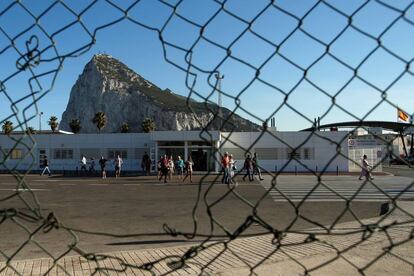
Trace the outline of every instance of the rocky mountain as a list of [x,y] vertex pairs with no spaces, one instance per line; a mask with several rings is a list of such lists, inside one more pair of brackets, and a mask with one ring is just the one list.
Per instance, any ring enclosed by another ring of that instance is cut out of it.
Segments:
[[210,129],[226,131],[253,131],[259,129],[257,125],[235,114],[231,114],[230,110],[222,108],[223,117],[227,118],[231,115],[230,119],[221,129],[220,126],[221,120],[216,119],[213,113],[218,111],[218,105],[190,101],[193,112],[187,106],[187,98],[176,94],[167,89],[163,90],[145,79],[118,60],[108,55],[99,54],[94,56],[86,66],[71,90],[70,98],[66,110],[63,114],[59,129],[70,131],[69,123],[73,119],[81,119],[81,133],[96,133],[98,130],[92,119],[96,113],[101,111],[105,113],[107,118],[107,123],[101,132],[111,133],[120,132],[121,123],[128,122],[131,132],[142,132],[141,124],[144,118],[148,117],[154,120],[157,130],[199,130],[206,126]]

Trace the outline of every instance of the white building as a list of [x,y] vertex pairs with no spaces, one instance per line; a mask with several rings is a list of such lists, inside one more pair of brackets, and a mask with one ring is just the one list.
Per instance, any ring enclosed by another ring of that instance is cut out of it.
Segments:
[[79,134],[36,134],[32,136],[36,143],[27,136],[15,133],[10,136],[0,135],[1,160],[0,171],[7,171],[13,169],[39,171],[42,167],[44,157],[47,156],[52,171],[73,171],[80,167],[80,156],[84,155],[89,159],[94,158],[98,169],[97,159],[103,156],[111,160],[119,153],[124,160],[123,171],[141,171],[141,160],[144,152],[148,152],[153,161],[163,154],[172,155],[175,159],[178,155],[185,156],[191,156],[195,164],[194,169],[198,171],[220,171],[220,154],[226,152],[233,154],[241,170],[246,155],[256,152],[262,168],[268,171],[302,172],[311,170],[337,172],[344,172],[349,171],[348,151],[348,132],[343,131],[335,132],[273,132],[269,133],[253,132],[239,132],[227,133],[216,131],[203,132],[197,131],[157,131],[152,133]]

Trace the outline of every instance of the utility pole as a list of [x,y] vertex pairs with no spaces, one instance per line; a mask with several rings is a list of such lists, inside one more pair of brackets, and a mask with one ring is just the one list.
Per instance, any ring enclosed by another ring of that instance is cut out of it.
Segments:
[[41,121],[43,113],[44,112],[40,112],[39,115],[39,134],[41,131]]
[[215,89],[218,93],[218,108],[219,106],[218,116],[220,117],[219,122],[220,130],[222,126],[222,120],[223,116],[222,111],[222,103],[221,80],[224,79],[224,73],[222,76],[218,70],[216,74],[215,72],[215,77],[217,81],[216,82],[216,89]]

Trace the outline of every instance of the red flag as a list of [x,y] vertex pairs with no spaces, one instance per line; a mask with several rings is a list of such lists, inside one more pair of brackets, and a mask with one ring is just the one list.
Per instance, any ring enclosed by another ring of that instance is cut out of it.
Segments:
[[403,121],[405,122],[409,122],[409,115],[403,111],[401,109],[397,108],[398,119]]

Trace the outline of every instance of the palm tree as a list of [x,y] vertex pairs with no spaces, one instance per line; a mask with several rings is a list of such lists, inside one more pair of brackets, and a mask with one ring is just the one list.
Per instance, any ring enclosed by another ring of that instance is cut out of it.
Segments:
[[155,122],[151,119],[147,117],[145,118],[144,118],[141,125],[144,132],[147,133],[154,131],[156,127]]
[[13,130],[13,123],[10,121],[5,121],[2,126],[2,128],[3,132],[7,135],[10,135]]
[[52,132],[55,132],[56,128],[57,130],[58,124],[58,118],[55,116],[51,116],[48,122],[48,123],[51,128]]
[[34,128],[32,127],[28,127],[26,130],[26,134],[36,134],[36,132]]
[[129,124],[127,123],[123,123],[121,126],[121,133],[128,133],[129,131]]
[[96,113],[92,121],[96,124],[99,131],[100,132],[102,128],[104,128],[106,124],[106,116],[104,112],[99,112],[97,113]]
[[69,124],[70,127],[73,133],[77,133],[79,132],[81,128],[80,121],[79,119],[72,119]]

